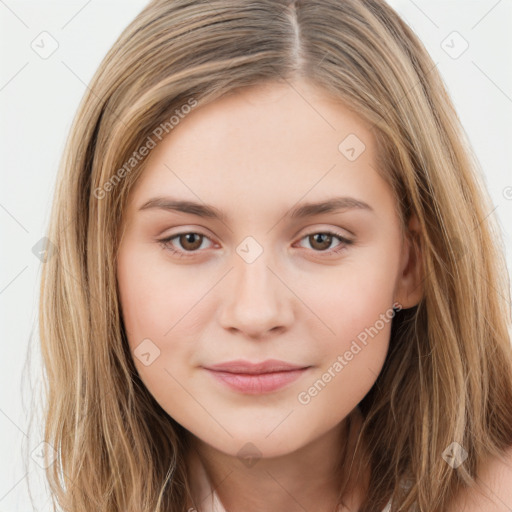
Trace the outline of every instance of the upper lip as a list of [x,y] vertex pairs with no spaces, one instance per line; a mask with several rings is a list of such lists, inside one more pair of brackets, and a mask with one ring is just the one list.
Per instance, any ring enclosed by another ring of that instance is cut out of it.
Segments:
[[204,367],[207,369],[215,371],[220,371],[237,374],[260,374],[294,370],[307,368],[307,366],[298,365],[275,359],[270,359],[257,363],[252,363],[248,361],[240,360],[234,360]]

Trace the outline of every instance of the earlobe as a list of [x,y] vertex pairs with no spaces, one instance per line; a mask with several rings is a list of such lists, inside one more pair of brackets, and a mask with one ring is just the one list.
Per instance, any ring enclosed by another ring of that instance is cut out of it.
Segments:
[[395,294],[395,300],[401,304],[403,309],[411,308],[417,305],[423,296],[424,291],[423,286],[423,267],[422,263],[421,232],[421,228],[417,216],[413,213],[408,223],[408,228],[405,234],[403,254],[400,271],[397,282]]

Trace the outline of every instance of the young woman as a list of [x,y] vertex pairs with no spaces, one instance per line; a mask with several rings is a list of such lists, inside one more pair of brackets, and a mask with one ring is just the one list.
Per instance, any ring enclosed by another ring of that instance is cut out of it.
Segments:
[[73,512],[294,511],[502,511],[512,506],[512,357],[508,327],[510,290],[501,242],[481,173],[438,72],[418,38],[387,4],[378,0],[238,1],[157,0],[150,2],[118,39],[95,75],[77,115],[62,162],[48,236],[57,251],[44,267],[41,289],[40,332],[48,386],[45,440],[60,453],[47,472],[56,509]]

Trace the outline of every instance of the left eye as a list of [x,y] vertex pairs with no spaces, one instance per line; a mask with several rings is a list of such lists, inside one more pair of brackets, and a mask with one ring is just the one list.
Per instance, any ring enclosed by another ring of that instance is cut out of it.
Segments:
[[[339,234],[332,232],[326,231],[328,232],[318,232],[309,234],[305,236],[300,240],[307,239],[311,246],[316,245],[319,250],[314,252],[336,253],[339,252],[345,248],[348,245],[352,244],[353,242]],[[334,239],[338,239],[341,243],[337,247],[333,249],[326,250],[331,244]]]
[[[181,257],[191,256],[200,249],[204,240],[210,240],[207,236],[200,233],[192,232],[183,232],[158,241],[162,247]],[[339,234],[328,231],[322,231],[305,235],[300,240],[307,239],[312,246],[315,252],[332,253],[338,253],[354,242]],[[335,249],[327,249],[331,246],[333,239],[337,239],[341,242]],[[172,243],[173,239],[178,239],[182,249],[176,249]]]

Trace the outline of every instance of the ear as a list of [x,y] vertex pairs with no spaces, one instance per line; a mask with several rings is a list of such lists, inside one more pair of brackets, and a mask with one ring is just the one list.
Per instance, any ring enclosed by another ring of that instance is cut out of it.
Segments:
[[400,265],[400,269],[395,289],[395,301],[400,303],[403,309],[411,308],[417,305],[423,296],[424,291],[423,286],[423,268],[421,254],[421,228],[417,216],[413,213],[408,223],[407,229],[405,233]]

